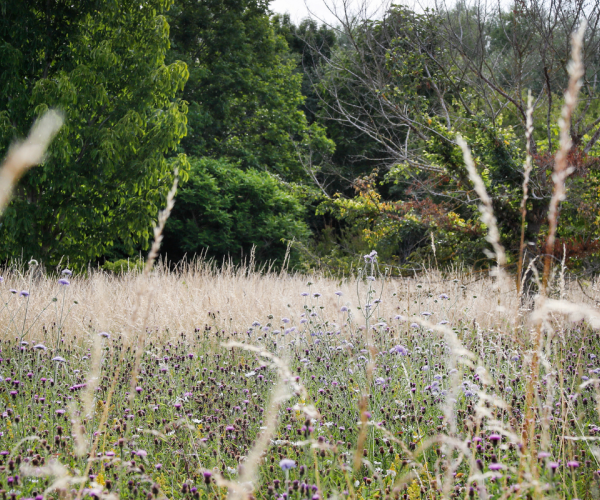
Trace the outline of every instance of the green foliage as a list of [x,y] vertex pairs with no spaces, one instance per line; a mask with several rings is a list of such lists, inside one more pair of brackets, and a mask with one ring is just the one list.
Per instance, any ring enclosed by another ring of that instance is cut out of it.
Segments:
[[309,125],[301,108],[305,100],[301,93],[302,76],[295,71],[296,63],[290,56],[284,37],[276,33],[267,9],[267,3],[260,0],[210,0],[202,3],[192,0],[179,0],[169,13],[173,50],[171,56],[185,60],[190,70],[190,79],[182,95],[190,105],[189,120],[190,134],[183,144],[185,151],[199,157],[229,158],[244,168],[270,171],[290,180],[306,179],[299,157],[307,151],[327,153],[334,145],[325,137],[323,129],[317,124]]
[[145,261],[140,258],[136,259],[120,259],[113,262],[107,261],[102,265],[102,269],[117,274],[124,274],[133,271],[139,272],[143,271],[145,265]]
[[32,171],[22,180],[14,200],[4,213],[0,234],[0,259],[17,255],[40,258],[50,266],[66,255],[72,263],[81,264],[105,254],[118,241],[129,253],[138,245],[147,245],[152,223],[173,180],[172,171],[177,166],[185,179],[188,164],[185,155],[169,156],[186,132],[186,103],[174,98],[189,76],[184,62],[164,63],[169,44],[169,27],[163,14],[172,2],[166,0],[146,0],[135,2],[111,0],[86,1],[74,3],[37,1],[1,2],[0,33],[0,79],[0,139],[4,148],[15,138],[24,135],[34,118],[50,107],[57,107],[66,114],[66,124],[52,145],[46,163]]
[[180,260],[186,252],[188,256],[205,252],[208,256],[220,259],[230,256],[235,262],[248,255],[255,246],[257,260],[275,260],[282,261],[286,251],[288,239],[305,240],[309,231],[303,221],[304,211],[298,199],[294,197],[288,187],[271,174],[250,169],[245,171],[227,161],[204,158],[193,160],[189,181],[180,189],[174,210],[167,224],[164,251],[171,260]]

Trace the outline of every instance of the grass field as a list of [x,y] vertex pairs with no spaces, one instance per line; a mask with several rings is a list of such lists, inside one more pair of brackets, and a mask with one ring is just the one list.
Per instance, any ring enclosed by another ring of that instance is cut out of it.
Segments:
[[[159,266],[153,274],[128,273],[118,276],[91,270],[87,276],[47,276],[33,268],[27,273],[5,270],[1,284],[3,329],[0,358],[1,460],[0,495],[4,498],[60,497],[181,498],[384,498],[597,498],[599,494],[598,434],[600,353],[593,307],[600,296],[597,283],[561,285],[557,275],[551,296],[567,298],[580,305],[565,307],[566,301],[547,301],[541,328],[530,315],[532,304],[518,300],[513,284],[480,274],[430,272],[411,279],[390,279],[368,262],[361,277],[343,280],[256,271],[247,266],[220,270],[202,261],[174,274]],[[532,348],[538,327],[543,335],[539,375],[532,373]]]

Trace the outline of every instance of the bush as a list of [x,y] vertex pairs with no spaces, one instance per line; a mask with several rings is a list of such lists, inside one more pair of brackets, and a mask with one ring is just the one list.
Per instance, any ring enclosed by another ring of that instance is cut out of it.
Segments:
[[167,224],[164,251],[170,260],[179,260],[184,257],[206,252],[207,256],[219,259],[229,256],[237,263],[255,247],[257,260],[270,260],[282,262],[286,251],[288,239],[305,240],[310,232],[304,220],[304,209],[285,184],[269,173],[252,170],[242,170],[236,165],[221,159],[202,158],[193,160],[189,181],[180,189],[172,215]]

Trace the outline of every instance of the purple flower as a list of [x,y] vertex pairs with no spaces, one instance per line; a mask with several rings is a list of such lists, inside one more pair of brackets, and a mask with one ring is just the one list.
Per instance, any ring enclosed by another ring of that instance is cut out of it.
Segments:
[[538,458],[541,459],[547,458],[550,457],[550,453],[548,452],[540,451],[538,454]]
[[492,471],[498,471],[503,469],[504,467],[502,464],[498,463],[492,463],[489,465],[489,469]]
[[336,291],[335,294],[336,295],[339,297],[339,296],[343,296],[343,292],[339,291]]
[[10,292],[14,294],[18,293],[17,292],[17,290],[15,289],[9,289]]
[[416,323],[412,323],[410,326],[412,327],[410,328],[415,328],[415,329],[420,327],[420,325]]
[[296,467],[296,463],[294,460],[285,458],[281,460],[279,464],[282,470],[286,471]]
[[285,324],[290,323],[290,322],[289,318],[285,317],[280,321]]
[[404,347],[400,345],[397,345],[390,349],[390,354],[398,354],[402,356],[406,356],[408,354],[408,350]]
[[303,292],[302,291],[301,296],[305,297],[309,295],[309,293],[307,292]]
[[70,283],[67,279],[63,278],[62,278],[58,280],[58,283],[64,286],[66,286],[70,285]]
[[71,276],[72,275],[72,271],[66,268],[62,272],[63,275]]
[[578,461],[572,460],[567,462],[567,466],[573,469],[576,468],[578,468],[580,464],[579,463]]
[[19,296],[27,297],[31,294],[28,291],[24,290],[19,293]]
[[47,348],[42,344],[37,344],[33,346],[34,349],[39,350],[47,350]]
[[446,294],[444,293],[440,295],[439,298],[443,300],[449,300],[449,296]]
[[59,356],[55,356],[52,360],[53,361],[59,362],[66,363],[66,361],[63,357]]
[[147,451],[142,449],[135,451],[136,456],[145,457],[147,456]]
[[502,438],[502,436],[498,434],[494,433],[495,434],[492,434],[487,438],[495,444],[497,444]]

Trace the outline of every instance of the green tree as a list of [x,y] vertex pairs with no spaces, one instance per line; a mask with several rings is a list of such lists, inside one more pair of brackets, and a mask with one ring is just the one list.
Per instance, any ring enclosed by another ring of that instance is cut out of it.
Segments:
[[193,160],[189,181],[180,189],[174,210],[167,224],[163,252],[172,260],[180,260],[185,254],[190,255],[206,251],[208,256],[220,259],[230,256],[236,261],[250,254],[252,247],[256,247],[257,260],[283,260],[288,240],[305,240],[308,236],[308,229],[303,220],[304,208],[288,187],[268,172],[252,170],[243,170],[228,161],[205,158]]
[[182,142],[185,151],[198,157],[228,158],[242,167],[274,172],[289,180],[307,178],[303,162],[305,155],[316,152],[326,152],[332,149],[332,143],[325,137],[323,129],[316,124],[309,126],[302,108],[304,98],[301,92],[302,75],[295,71],[296,63],[290,55],[285,38],[276,32],[268,10],[268,2],[261,0],[179,0],[170,11],[172,50],[171,57],[186,61],[190,70],[190,78],[182,96],[190,105],[189,119],[190,135]]
[[0,260],[19,255],[41,259],[48,264],[54,264],[65,255],[72,262],[83,263],[103,255],[116,244],[128,251],[147,244],[152,223],[172,183],[175,166],[185,175],[188,165],[185,156],[171,154],[186,133],[186,104],[174,96],[184,87],[188,74],[185,63],[177,61],[165,66],[165,55],[169,47],[169,27],[163,14],[171,5],[171,0],[101,0],[70,2],[63,0],[33,0],[22,2],[0,0],[0,147],[5,149],[12,140],[24,135],[34,118],[50,107],[60,108],[65,114],[66,123],[54,142],[44,164],[28,173],[19,186],[14,200],[4,213],[0,230]]

